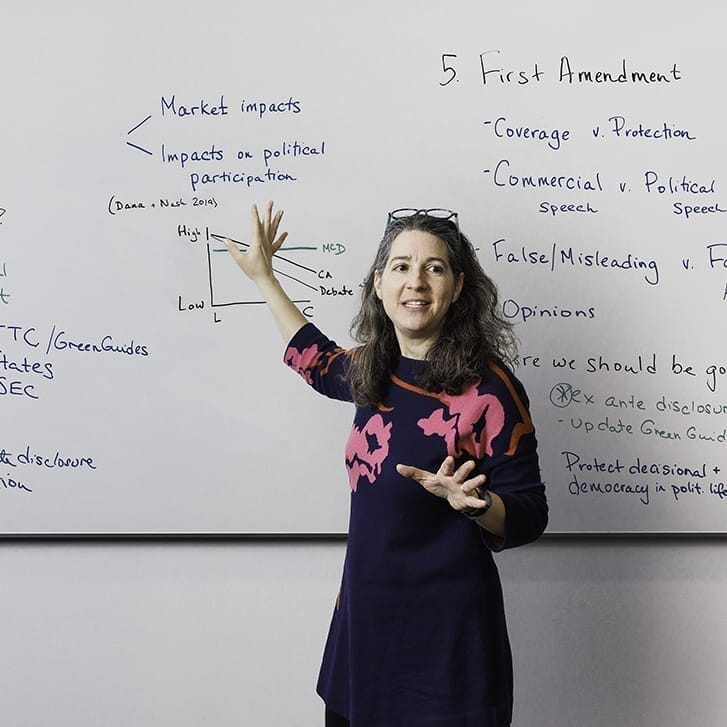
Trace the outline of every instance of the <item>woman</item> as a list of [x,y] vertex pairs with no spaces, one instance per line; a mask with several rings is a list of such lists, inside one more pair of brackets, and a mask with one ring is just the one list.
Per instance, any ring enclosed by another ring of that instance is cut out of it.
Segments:
[[541,535],[547,523],[547,505],[539,470],[534,431],[524,390],[504,362],[514,357],[514,338],[499,313],[495,286],[483,272],[471,244],[460,232],[456,214],[445,210],[398,210],[390,215],[382,242],[364,284],[361,308],[351,328],[361,346],[344,352],[302,316],[275,278],[271,259],[287,237],[278,231],[282,215],[269,204],[262,215],[252,209],[252,241],[244,255],[228,240],[228,250],[264,296],[286,342],[285,361],[323,395],[356,403],[353,427],[346,450],[346,463],[352,492],[348,541],[341,589],[337,597],[317,689],[326,704],[326,725],[363,727],[503,727],[510,724],[512,709],[512,668],[500,582],[491,552],[533,541]]

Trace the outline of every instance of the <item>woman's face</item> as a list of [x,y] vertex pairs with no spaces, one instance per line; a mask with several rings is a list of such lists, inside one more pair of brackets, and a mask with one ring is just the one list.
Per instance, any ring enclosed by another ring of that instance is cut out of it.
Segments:
[[407,230],[400,233],[393,241],[389,255],[383,270],[375,272],[374,289],[394,327],[402,355],[413,358],[423,358],[430,347],[438,337],[447,312],[450,306],[460,295],[463,283],[463,275],[455,276],[450,265],[447,247],[439,237],[421,230]]

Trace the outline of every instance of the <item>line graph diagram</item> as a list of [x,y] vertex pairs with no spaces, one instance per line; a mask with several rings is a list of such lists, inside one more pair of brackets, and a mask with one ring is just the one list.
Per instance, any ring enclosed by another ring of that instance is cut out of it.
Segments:
[[[244,252],[247,247],[247,243],[207,231],[207,257],[211,308],[225,308],[235,306],[258,305],[265,304],[254,286],[241,272],[231,259],[224,242],[228,238]],[[274,256],[274,270],[294,303],[302,305],[311,303],[313,295],[318,293],[319,289],[316,284],[319,274],[318,270],[300,261],[318,250],[317,246],[299,245],[289,245],[280,249]]]

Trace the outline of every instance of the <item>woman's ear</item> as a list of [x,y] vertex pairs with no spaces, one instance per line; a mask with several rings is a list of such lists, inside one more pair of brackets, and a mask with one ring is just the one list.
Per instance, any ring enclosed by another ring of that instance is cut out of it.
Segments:
[[373,285],[376,295],[379,300],[382,300],[381,287],[381,276],[379,271],[375,269],[374,274]]
[[455,288],[453,297],[452,301],[454,302],[458,300],[462,291],[464,282],[464,273],[460,272],[457,277],[455,281]]

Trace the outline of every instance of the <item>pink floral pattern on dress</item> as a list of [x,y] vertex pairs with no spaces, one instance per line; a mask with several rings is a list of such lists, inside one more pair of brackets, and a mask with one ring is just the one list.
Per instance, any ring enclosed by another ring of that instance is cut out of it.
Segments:
[[417,423],[426,436],[441,436],[445,440],[448,454],[457,458],[467,453],[478,460],[493,453],[492,441],[503,430],[505,422],[505,410],[499,399],[491,394],[480,394],[474,386],[459,395],[440,394],[438,398],[447,406],[436,410],[428,417],[420,419]]
[[312,384],[312,370],[316,364],[320,356],[320,351],[317,344],[314,344],[300,351],[295,348],[291,347],[287,349],[284,359],[285,363],[300,375],[308,384]]
[[360,430],[354,423],[346,448],[346,462],[351,490],[356,493],[359,480],[364,477],[372,484],[381,473],[383,463],[389,455],[389,444],[391,437],[392,422],[385,424],[383,417],[379,414],[374,414]]

